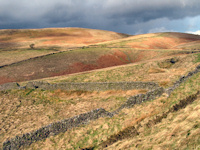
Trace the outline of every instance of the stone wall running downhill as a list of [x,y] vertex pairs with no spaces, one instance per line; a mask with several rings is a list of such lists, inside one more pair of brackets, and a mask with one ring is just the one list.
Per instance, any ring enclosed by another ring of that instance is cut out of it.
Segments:
[[136,104],[140,104],[146,101],[148,101],[158,98],[156,97],[160,97],[164,92],[165,91],[164,88],[160,87],[156,89],[148,92],[145,94],[140,94],[133,96],[129,97],[125,103],[121,105],[118,109],[111,113],[116,114],[119,112],[124,108],[130,108],[134,106]]
[[44,139],[48,138],[49,136],[56,135],[60,133],[65,132],[69,129],[76,127],[82,124],[85,124],[91,121],[91,120],[95,120],[101,117],[110,117],[114,116],[110,113],[101,108],[80,115],[67,119],[57,122],[50,124],[39,129],[35,131],[28,133],[21,135],[23,136],[18,136],[3,143],[3,150],[13,150],[18,149],[23,146],[32,144],[34,142]]
[[180,77],[180,79],[175,82],[173,86],[166,89],[165,88],[165,93],[168,94],[169,97],[170,95],[176,88],[180,86],[180,84],[186,81],[186,80],[199,72],[200,72],[200,65],[198,65],[195,69],[195,70],[190,72],[185,76]]
[[85,124],[93,120],[97,119],[101,117],[112,117],[124,108],[128,108],[132,107],[136,104],[140,104],[146,101],[149,101],[161,96],[164,92],[170,95],[172,91],[176,89],[180,84],[184,82],[189,78],[200,71],[200,66],[199,64],[193,72],[189,72],[187,76],[183,76],[177,81],[176,81],[172,87],[165,89],[152,82],[127,82],[105,83],[72,83],[54,84],[50,84],[46,82],[31,82],[27,83],[26,87],[21,87],[16,83],[11,83],[0,85],[0,89],[8,90],[14,88],[14,89],[21,88],[36,88],[49,89],[54,90],[52,89],[75,90],[109,90],[113,89],[118,90],[127,90],[135,88],[148,89],[153,89],[145,94],[139,94],[131,97],[127,99],[127,101],[123,104],[116,110],[110,113],[103,109],[102,108],[67,119],[57,122],[48,125],[30,133],[23,134],[22,136],[16,136],[15,138],[8,140],[3,143],[3,150],[11,150],[18,149],[23,146],[28,145],[40,140],[45,139],[52,135],[56,135],[62,132],[64,132],[71,128],[76,127],[82,124]]

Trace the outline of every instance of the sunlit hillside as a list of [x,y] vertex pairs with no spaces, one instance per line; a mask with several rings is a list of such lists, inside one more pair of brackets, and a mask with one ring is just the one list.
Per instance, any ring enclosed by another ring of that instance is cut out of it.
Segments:
[[[113,32],[88,29],[72,28],[64,29],[16,30],[0,30],[0,60],[1,58],[0,74],[0,149],[86,149],[190,149],[200,149],[200,118],[200,50],[199,46],[200,36],[190,34],[178,33],[159,33],[139,35],[132,36]],[[105,115],[87,116],[87,114],[92,114],[99,110],[103,110]],[[151,86],[155,84],[155,88],[142,88],[138,85],[144,83]],[[66,90],[64,85],[74,85],[77,89]],[[64,123],[73,124],[69,128],[63,129]],[[87,84],[97,86],[93,89],[85,87]],[[103,84],[108,84],[107,90],[101,89]],[[113,88],[113,84],[120,84],[120,88]],[[138,86],[128,87],[132,83],[136,83]],[[31,42],[35,44],[32,49],[30,46]],[[48,89],[45,87],[53,87]]]

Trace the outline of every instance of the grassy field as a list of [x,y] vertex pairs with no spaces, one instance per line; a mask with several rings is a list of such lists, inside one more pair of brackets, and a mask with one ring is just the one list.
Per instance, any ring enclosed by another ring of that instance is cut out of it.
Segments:
[[57,90],[53,91],[33,90],[13,90],[5,92],[0,92],[0,101],[1,121],[0,126],[1,130],[0,135],[0,143],[2,143],[5,139],[37,129],[52,122],[58,121],[63,119],[68,118],[99,108],[103,108],[109,111],[113,111],[126,100],[129,96],[134,95],[140,93],[145,93],[147,90],[140,90],[118,91],[92,92],[80,91],[67,91]]
[[[32,131],[50,123],[74,116],[98,108],[103,108],[108,111],[112,111],[118,108],[130,96],[140,93],[144,93],[147,91],[140,89],[142,90],[120,91],[90,92],[82,91],[67,91],[57,90],[53,91],[33,90],[13,90],[5,92],[1,92],[1,103],[0,107],[1,115],[1,126],[0,143],[11,137]],[[99,149],[98,145],[107,140],[112,135],[124,130],[129,127],[147,123],[148,120],[150,120],[157,115],[160,115],[182,99],[194,93],[199,90],[200,82],[200,74],[197,74],[179,87],[177,90],[175,90],[169,98],[164,95],[160,98],[153,101],[144,103],[141,105],[137,105],[130,109],[125,109],[111,119],[107,118],[102,118],[87,125],[82,125],[81,127],[75,128],[66,132],[36,143],[24,149],[47,149],[76,149],[93,146]],[[165,134],[163,127],[168,128],[173,131],[173,126],[167,126],[174,120],[168,120],[168,125],[162,122],[155,126],[149,129],[142,127],[139,128],[140,133],[137,138],[129,138],[118,142],[109,148],[112,149],[138,147],[144,149],[155,148],[154,146],[162,146],[162,144],[166,144],[163,138],[159,144],[157,142],[159,133]],[[167,60],[161,60],[153,62],[152,61],[140,64],[113,68],[103,71],[96,71],[91,73],[80,75],[77,75],[85,77],[80,81],[83,81],[94,74],[90,81],[96,81],[95,79],[99,76],[103,78],[110,73],[113,78],[119,77],[113,75],[118,73],[123,72],[120,76],[125,79],[128,73],[135,68],[136,70],[145,72],[145,67],[148,71],[144,74],[148,73],[149,68],[161,66],[161,64]],[[173,76],[171,83],[181,75],[185,74],[189,71],[194,70],[195,66],[199,63],[200,54],[192,54],[178,57],[178,62],[166,69],[173,74],[169,69],[178,69],[183,70],[184,68],[187,70],[179,72],[176,70],[177,76]],[[199,124],[198,119],[191,122],[188,129],[196,134],[198,131],[195,125]],[[189,118],[191,112],[198,113],[199,104],[197,100],[191,105],[194,106],[187,114]],[[188,145],[192,147],[199,144],[198,140],[192,141],[197,138],[192,133],[191,140],[186,140],[189,141],[194,142]],[[150,73],[159,76],[165,72],[160,72],[159,67],[157,71],[151,69]],[[169,148],[174,148],[176,141],[171,141],[168,145]],[[182,134],[187,134],[184,127],[181,131]],[[179,112],[169,114],[175,116],[181,113]],[[178,137],[173,140],[183,140],[179,135]],[[148,140],[148,144],[142,144],[144,143]],[[142,139],[141,141],[137,141],[138,138]],[[51,82],[57,82],[59,81],[53,80]],[[105,81],[114,81],[109,79]],[[119,79],[115,79],[115,81],[120,81]],[[139,144],[131,144],[135,142]]]
[[[178,33],[160,33],[131,36],[112,32],[86,29],[72,28],[67,29],[16,30],[1,30],[0,41],[0,65],[16,63],[0,68],[0,84],[14,81],[18,82],[22,85],[31,80],[46,81],[50,83],[75,82],[108,82],[131,81],[152,81],[157,83],[164,88],[172,86],[174,82],[182,76],[195,69],[200,63],[200,53],[191,53],[198,51],[198,42],[200,37],[195,35]],[[179,86],[169,97],[165,94],[155,100],[142,103],[131,108],[125,108],[112,118],[101,118],[88,124],[79,126],[68,131],[21,148],[22,149],[84,149],[82,148],[104,149],[199,149],[200,145],[199,134],[200,136],[200,95],[196,94],[200,88],[200,73],[193,76]],[[68,118],[99,108],[103,108],[107,111],[114,111],[131,96],[148,92],[144,89],[124,91],[117,91],[113,90],[101,92],[55,90],[27,89],[22,90],[9,90],[0,92],[0,149],[6,140],[22,134],[30,132],[57,121]],[[37,47],[31,50],[28,46],[35,41]],[[189,103],[190,99],[195,93],[197,97],[194,102]],[[65,50],[70,47],[79,47],[72,50]],[[62,44],[58,49],[54,47]],[[6,44],[12,47],[5,48]],[[58,54],[48,55],[51,53],[56,53]],[[180,104],[184,102],[184,107]],[[173,109],[178,105],[177,109]],[[81,48],[78,46],[85,46]]]
[[[51,83],[64,82],[107,82],[128,81],[152,81],[156,82],[160,84],[160,86],[166,87],[169,86],[176,80],[181,76],[194,69],[196,65],[200,62],[199,58],[200,56],[199,54],[190,54],[190,55],[170,56],[167,58],[157,59],[153,61],[152,60],[139,62],[134,64],[124,65],[117,67],[113,67],[105,69],[101,69],[97,71],[93,71],[86,73],[80,73],[73,75],[61,76],[44,79],[41,79]],[[177,61],[177,62],[173,64],[169,62],[172,58],[173,59]]]
[[[107,31],[73,28],[67,28],[65,29],[52,29],[30,30],[2,30],[2,35],[4,38],[3,42],[10,42],[14,40],[19,44],[22,39],[28,36],[34,36],[30,39],[40,40],[44,38],[65,38],[65,43],[70,43],[69,40],[76,45],[72,50],[66,49],[67,50],[62,50],[62,44],[59,44],[60,46],[52,48],[52,46],[57,46],[49,43],[44,49],[37,49],[36,44],[34,49],[2,50],[0,52],[1,65],[15,63],[15,64],[4,67],[0,69],[0,84],[11,82],[19,82],[24,81],[44,78],[63,75],[87,71],[103,68],[122,65],[155,59],[160,59],[169,56],[175,56],[188,53],[191,53],[198,50],[198,48],[194,49],[187,49],[185,45],[184,49],[176,47],[187,44],[190,45],[198,43],[200,37],[195,35],[178,33],[160,33],[130,36]],[[77,41],[82,42],[79,38],[91,41],[88,45],[81,48],[78,46]],[[30,59],[31,58],[47,54],[56,53],[56,54]],[[104,41],[98,40],[102,38],[107,42],[101,43]],[[9,35],[9,38],[5,41],[5,37]],[[154,68],[148,72],[155,72]],[[56,52],[65,51],[61,53]],[[71,39],[71,36],[75,37]]]
[[[0,84],[12,81],[13,82],[17,82],[43,78],[75,73],[93,70],[103,68],[122,65],[144,61],[152,59],[167,57],[168,56],[184,54],[186,51],[174,50],[136,50],[132,49],[114,48],[87,48],[83,49],[78,49],[55,54],[28,60],[11,65],[5,67],[0,69]],[[29,52],[25,53],[29,55]]]
[[97,30],[93,29],[75,28],[49,28],[45,29],[28,29],[14,30],[16,29],[2,30],[0,32],[0,49],[9,49],[14,47],[17,48],[30,48],[30,44],[35,44],[34,48],[49,47],[59,47],[64,49],[70,47],[79,47],[86,46],[90,44],[95,44],[101,42],[113,40],[123,38],[129,36],[129,35],[117,33],[109,31]]
[[88,125],[84,125],[73,129],[55,136],[53,136],[43,141],[38,142],[26,148],[29,149],[76,149],[93,147],[96,149],[102,149],[98,146],[103,142],[107,140],[111,136],[124,131],[128,128],[134,126],[140,134],[137,136],[127,137],[122,140],[117,141],[113,144],[108,146],[106,149],[177,149],[175,148],[184,149],[189,149],[196,148],[200,145],[199,136],[199,129],[200,121],[198,116],[200,115],[200,111],[199,95],[197,100],[191,104],[177,111],[169,113],[165,118],[156,124],[149,127],[145,125],[150,121],[148,120],[153,120],[157,116],[159,116],[171,108],[181,100],[192,94],[194,94],[199,90],[200,86],[200,74],[197,74],[190,79],[185,83],[175,90],[170,97],[163,96],[153,101],[144,103],[140,105],[136,105],[130,109],[125,109],[117,115],[112,118],[102,118],[92,122]]
[[10,50],[0,51],[0,57],[1,63],[0,61],[0,66],[7,65],[21,61],[36,57],[37,57],[49,54],[59,52],[58,50],[50,49],[33,49],[35,50],[31,49],[18,49],[14,50]]

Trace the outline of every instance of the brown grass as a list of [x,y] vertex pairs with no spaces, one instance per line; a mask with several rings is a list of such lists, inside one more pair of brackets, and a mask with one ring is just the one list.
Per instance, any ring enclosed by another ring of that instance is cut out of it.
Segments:
[[[69,64],[74,70],[74,66],[81,70],[93,69],[98,62],[96,58],[107,58],[105,59],[100,59],[101,65],[104,66],[108,63],[110,67],[110,58],[115,58],[114,63],[122,64],[124,63],[142,61],[138,63],[80,74],[58,77],[46,80],[52,82],[88,82],[133,81],[154,81],[165,87],[170,85],[182,75],[185,75],[196,67],[196,55],[179,55],[180,50],[147,50],[123,49],[117,48],[120,44],[125,47],[130,44],[145,42],[141,47],[152,48],[168,48],[194,40],[198,40],[199,37],[182,34],[167,34],[157,34],[140,35],[135,37],[129,37],[126,39],[109,42],[105,42],[108,47],[116,46],[113,48],[102,48],[104,45],[96,44],[100,47],[80,49],[74,54],[72,50],[64,55],[56,55],[20,64],[5,68],[0,69],[1,76],[0,79],[1,83],[6,82],[27,80],[46,77],[53,73],[59,75],[66,73],[63,69]],[[181,100],[189,95],[194,94],[199,88],[200,79],[198,73],[173,92],[171,96],[167,98],[164,94],[159,98],[153,101],[144,103],[137,105],[130,109],[124,109],[117,115],[112,118],[101,118],[86,125],[81,126],[39,142],[33,144],[25,149],[78,149],[88,147],[95,147],[107,139],[129,127],[134,126],[139,134],[138,136],[118,141],[106,149],[187,149],[197,148],[200,144],[199,137],[199,127],[200,122],[199,117],[199,111],[200,107],[199,98],[194,103],[179,111],[170,113],[158,123],[148,128],[144,125],[157,116],[159,116]],[[50,123],[74,116],[101,107],[108,111],[112,111],[119,107],[128,97],[140,93],[145,93],[147,90],[113,91],[97,92],[75,91],[67,91],[59,90],[53,91],[31,90],[13,90],[0,93],[0,143],[17,135],[32,131]],[[4,44],[10,40],[14,43],[18,42],[25,46],[31,41],[24,41],[20,37],[35,40],[35,36],[39,45],[42,40],[47,39],[41,44],[58,45],[67,36],[72,37],[73,41],[76,37],[80,37],[75,46],[91,44],[84,41],[94,37],[94,43],[98,41],[102,42],[104,39],[99,38],[98,35],[106,35],[109,39],[117,39],[122,37],[113,33],[97,32],[97,30],[85,30],[76,29],[68,29],[67,34],[65,29],[61,30],[55,29],[53,33],[49,30],[45,29],[40,32],[27,30],[29,38],[26,37],[25,31],[6,30],[5,34],[13,35],[15,39],[0,38]],[[174,64],[164,64],[172,57],[179,60]],[[65,43],[61,46],[73,46],[70,40],[66,39],[70,44]],[[167,39],[167,43],[161,43],[163,39]],[[84,62],[75,62],[81,58]],[[161,58],[167,55],[171,57],[166,58]],[[10,56],[6,61],[11,61]],[[150,39],[156,42],[149,41]],[[74,61],[74,56],[77,56]],[[43,75],[39,74],[42,71]],[[160,37],[167,36],[167,38]]]
[[[127,50],[125,49],[118,49],[116,50],[108,48],[88,48],[86,49],[79,49],[71,51],[56,54],[29,60],[27,61],[8,66],[0,69],[0,74],[1,74],[0,78],[6,77],[15,79],[16,82],[43,78],[48,77],[57,76],[74,73],[88,71],[96,69],[103,68],[131,63],[133,62],[137,62],[145,60],[150,60],[154,58],[159,58],[169,56],[177,52],[173,51],[142,51],[136,51],[132,49]],[[0,79],[0,84],[4,83],[6,82]],[[150,54],[153,53],[153,55]]]
[[[153,62],[152,60],[140,62],[140,63],[125,65],[119,67],[115,67],[93,71],[85,73],[82,73],[71,75],[57,77],[45,79],[47,81],[52,83],[61,82],[108,82],[129,81],[151,81],[158,82],[160,86],[166,87],[172,85],[172,83],[176,80],[181,76],[194,69],[196,65],[195,63],[196,57],[195,55],[184,55],[180,56],[175,56],[180,60],[174,64],[172,64],[170,68],[168,68],[164,69],[160,67],[160,63],[164,62],[170,58],[174,58],[172,57],[165,58],[159,59],[155,59]],[[150,73],[149,75],[149,71],[153,71],[158,73]]]
[[116,33],[115,32],[99,30],[90,29],[76,28],[49,28],[45,29],[34,29],[14,30],[0,30],[1,33],[0,40],[5,45],[8,43],[12,44],[13,43],[17,43],[18,45],[15,45],[15,49],[16,47],[21,48],[29,48],[30,44],[34,43],[36,48],[39,47],[44,47],[57,46],[65,48],[68,47],[77,47],[84,46],[101,42],[118,39],[123,38],[128,36],[128,35]]
[[[108,139],[113,135],[115,135],[124,129],[131,126],[135,126],[137,130],[140,134],[136,137],[132,137],[119,141],[108,147],[105,149],[170,149],[174,149],[178,147],[182,149],[185,148],[194,148],[198,146],[199,138],[198,139],[199,127],[199,98],[194,102],[181,110],[172,112],[167,115],[167,118],[163,118],[159,124],[159,122],[150,128],[146,128],[145,124],[146,124],[151,120],[156,118],[156,116],[161,116],[163,112],[168,111],[171,107],[179,102],[179,100],[183,99],[192,94],[195,94],[198,89],[199,91],[199,74],[195,76],[185,84],[183,84],[168,98],[164,95],[158,99],[153,101],[144,103],[140,105],[135,105],[134,108],[129,109],[125,109],[116,116],[110,119],[108,118],[102,118],[96,121],[91,122],[89,125],[76,128],[63,134],[58,135],[54,137],[50,137],[49,140],[34,143],[29,149],[39,148],[62,149],[76,149],[90,147],[94,147],[98,149],[97,145]],[[49,144],[48,141],[50,140],[55,142]]]
[[127,97],[137,94],[146,92],[144,90],[114,91],[97,92],[75,91],[70,91],[56,90],[51,92],[49,91],[42,91],[38,90],[30,92],[30,90],[23,91],[12,91],[8,93],[1,92],[0,99],[0,109],[1,113],[0,118],[0,144],[8,138],[38,129],[42,126],[47,125],[50,123],[64,119],[99,108],[103,108],[109,111],[115,109],[125,101]]
[[[200,142],[198,138],[199,131],[200,131],[198,127],[200,122],[198,121],[200,121],[198,117],[200,114],[199,109],[194,109],[199,107],[200,106],[199,102],[199,98],[195,103],[186,107],[186,108],[179,111],[175,113],[170,114],[169,116],[160,123],[153,127],[149,130],[143,130],[143,132],[139,132],[142,134],[137,137],[138,138],[134,138],[127,140],[121,141],[115,144],[108,148],[108,149],[112,149],[116,146],[116,149],[130,149],[134,148],[143,149],[176,149],[177,147],[180,149],[187,149],[185,148],[193,149],[197,148],[199,146]],[[189,107],[190,111],[187,111]],[[189,119],[192,118],[191,120]]]
[[0,52],[0,57],[1,63],[0,61],[0,66],[7,65],[17,62],[29,59],[35,57],[41,56],[53,53],[59,52],[60,51],[56,51],[52,49],[48,50],[42,49],[37,50],[35,49],[36,50],[26,49],[19,49],[17,50],[1,51]]
[[[23,63],[19,63],[0,69],[0,79],[9,78],[17,82],[43,78],[88,71],[96,69],[104,68],[143,61],[174,55],[179,55],[185,53],[179,49],[168,49],[178,44],[199,40],[199,36],[177,33],[162,33],[141,35],[124,38],[128,36],[112,32],[88,29],[74,28],[62,28],[60,29],[48,29],[26,30],[1,30],[2,34],[0,38],[4,43],[11,41],[23,46],[19,47],[23,48],[25,43],[27,47],[36,40],[35,47],[37,49],[43,47],[52,50],[56,47],[61,51],[68,50],[63,47],[74,47],[73,51],[67,51],[67,52],[30,60]],[[8,51],[2,52],[2,64],[6,64],[50,53],[50,51],[42,52],[41,50],[30,52],[26,50],[11,51],[12,57]],[[162,68],[150,69],[148,73],[152,74],[165,71],[160,69],[163,68],[169,68],[173,65],[168,62],[164,62],[159,65]],[[137,43],[138,41],[140,46],[143,44],[145,48],[140,49],[126,47],[131,43]],[[103,41],[115,40],[113,39],[120,39],[115,41],[102,44]],[[76,49],[81,45],[91,45],[88,47],[84,47],[81,49]],[[1,80],[0,84],[7,82],[5,81]],[[170,46],[165,49],[166,44]],[[94,46],[94,43],[101,43]],[[10,39],[5,37],[9,35]],[[164,39],[165,43],[161,43]],[[35,53],[31,57],[31,53]]]
[[160,73],[164,73],[165,71],[165,70],[158,68],[150,68],[148,71],[149,74]]

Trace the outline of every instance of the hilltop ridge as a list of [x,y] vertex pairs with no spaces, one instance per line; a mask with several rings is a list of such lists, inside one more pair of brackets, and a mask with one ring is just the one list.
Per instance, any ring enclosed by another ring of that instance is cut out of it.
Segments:
[[130,36],[126,34],[122,34],[110,31],[99,30],[95,29],[77,28],[45,28],[43,29],[8,29],[0,30],[0,49],[2,48],[6,49],[7,48],[29,48],[30,43],[31,44],[35,44],[35,48],[61,48],[63,49],[73,47],[77,47],[86,46],[90,44],[93,44],[111,40],[123,38],[128,36]]

